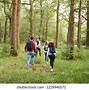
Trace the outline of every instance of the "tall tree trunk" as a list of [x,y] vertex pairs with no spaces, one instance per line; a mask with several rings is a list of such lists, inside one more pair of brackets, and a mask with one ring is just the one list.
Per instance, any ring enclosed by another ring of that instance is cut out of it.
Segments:
[[40,0],[40,27],[39,31],[41,35],[42,33],[42,29],[43,25],[42,27],[43,21],[43,13],[42,4],[42,0]]
[[1,20],[0,22],[0,44],[1,42],[2,35],[1,24]]
[[68,44],[70,48],[70,59],[74,59],[74,12],[75,6],[74,8],[75,4],[75,0],[71,0],[70,12],[69,23],[69,29],[68,27],[69,31],[69,37],[68,35],[69,39],[68,37],[69,41],[68,40],[69,43]]
[[80,50],[81,46],[81,0],[80,0],[79,7],[78,20],[78,30],[77,41],[77,45]]
[[89,48],[89,1],[87,1],[87,29],[86,42],[86,48]]
[[17,13],[16,15],[17,11],[17,0],[12,0],[13,7],[12,8],[12,54],[13,56],[17,56],[18,55],[17,52]]
[[32,37],[33,36],[34,38],[34,21],[33,8],[33,0],[29,0],[30,2],[30,37]]
[[12,46],[12,35],[11,26],[12,26],[11,22],[11,18],[9,16],[9,41]]
[[20,10],[21,0],[17,0],[17,50],[20,46],[20,34],[19,36],[20,32]]
[[59,0],[58,0],[57,11],[57,15],[56,28],[56,49],[58,46],[58,36],[59,24]]
[[45,42],[48,38],[47,39],[48,35],[48,17],[47,15],[46,22],[46,26],[45,37]]
[[7,23],[8,19],[6,15],[5,26],[4,37],[4,43],[6,43],[7,35]]

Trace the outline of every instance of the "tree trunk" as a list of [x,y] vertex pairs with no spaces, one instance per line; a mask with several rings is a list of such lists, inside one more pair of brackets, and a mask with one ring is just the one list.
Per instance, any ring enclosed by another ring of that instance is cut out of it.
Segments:
[[2,35],[1,24],[1,20],[0,22],[0,42],[1,44]]
[[11,22],[11,18],[9,16],[9,41],[12,46],[12,36],[11,25],[12,25]]
[[20,10],[21,0],[17,0],[17,50],[20,46],[20,34],[19,36],[20,32]]
[[70,50],[70,59],[74,59],[74,12],[75,6],[74,8],[75,4],[75,0],[71,0],[70,15],[69,20],[69,29],[68,27],[69,31],[69,34],[68,32],[69,36],[68,35],[69,39],[68,37],[69,42],[68,40],[69,43],[68,43]]
[[33,36],[34,38],[34,21],[33,8],[33,0],[29,0],[30,2],[30,35],[28,36],[32,37]]
[[43,28],[42,29],[43,25],[42,27],[43,23],[43,13],[42,4],[42,0],[40,0],[40,27],[39,31],[41,35],[42,34],[42,30]]
[[7,21],[8,19],[6,15],[5,27],[4,36],[4,43],[6,43],[7,35]]
[[59,0],[58,0],[57,11],[57,15],[56,28],[56,49],[58,46],[58,36],[59,24]]
[[13,56],[17,56],[18,55],[17,52],[17,13],[16,15],[17,11],[17,0],[12,0],[13,7],[12,8],[12,54]]
[[87,1],[87,29],[86,42],[86,48],[89,48],[89,1]]
[[48,33],[48,17],[47,15],[46,22],[46,26],[45,37],[45,42],[48,38],[47,39]]
[[79,5],[79,9],[78,20],[78,30],[77,41],[77,45],[80,50],[81,46],[81,0],[80,1]]

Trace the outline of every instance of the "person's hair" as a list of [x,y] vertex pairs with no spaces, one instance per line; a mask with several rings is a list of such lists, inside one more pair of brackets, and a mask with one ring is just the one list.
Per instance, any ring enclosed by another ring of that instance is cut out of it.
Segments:
[[49,42],[48,47],[55,47],[53,42]]
[[33,40],[35,38],[32,37],[29,39]]

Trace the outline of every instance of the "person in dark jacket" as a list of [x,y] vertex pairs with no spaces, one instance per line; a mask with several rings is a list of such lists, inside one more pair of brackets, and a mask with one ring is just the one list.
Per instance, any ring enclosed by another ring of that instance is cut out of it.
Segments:
[[53,42],[49,42],[47,54],[48,58],[49,56],[50,61],[50,65],[51,71],[53,71],[54,63],[56,53],[56,49]]

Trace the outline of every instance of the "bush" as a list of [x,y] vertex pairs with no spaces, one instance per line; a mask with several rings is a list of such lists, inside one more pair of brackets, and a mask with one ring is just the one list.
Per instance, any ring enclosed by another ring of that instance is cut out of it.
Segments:
[[11,50],[11,46],[6,44],[7,45],[2,45],[2,47],[0,51],[0,55],[1,57],[10,56]]
[[[61,51],[61,59],[65,60],[69,60],[70,58],[70,56],[72,56],[70,52],[70,50],[69,46],[62,46]],[[85,53],[84,55],[83,50],[81,50],[76,47],[75,48],[73,55],[74,53],[74,59],[78,59],[83,60],[85,59]]]

